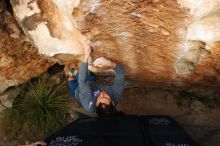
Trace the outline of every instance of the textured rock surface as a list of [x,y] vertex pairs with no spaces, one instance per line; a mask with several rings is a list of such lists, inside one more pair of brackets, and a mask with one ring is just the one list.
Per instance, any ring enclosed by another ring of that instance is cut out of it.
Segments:
[[177,0],[181,7],[185,7],[190,9],[190,14],[194,16],[196,20],[197,19],[198,19],[208,15],[209,14],[214,12],[214,13],[219,10],[220,6],[219,2],[220,2],[219,0],[198,0],[200,1],[194,0]]
[[9,89],[2,94],[0,96],[0,101],[1,103],[0,108],[0,112],[5,109],[10,108],[11,108],[13,99],[18,95],[20,91],[18,89],[14,88],[11,88]]
[[[201,92],[210,89],[218,88],[220,82],[219,73],[220,66],[218,64],[220,57],[218,38],[219,35],[218,30],[219,18],[215,11],[219,9],[218,0],[197,2],[193,0],[188,1],[176,0],[178,1],[168,0],[151,0],[145,1],[129,0],[121,1],[117,0],[113,1],[103,0],[81,0],[76,1],[70,0],[66,1],[50,0],[15,0],[11,1],[16,18],[24,31],[34,42],[38,49],[39,53],[49,56],[59,56],[66,63],[72,61],[79,62],[83,47],[89,47],[84,42],[86,38],[89,39],[93,50],[92,54],[94,58],[104,56],[124,65],[127,73],[127,77],[136,81],[140,85],[159,88],[184,89],[188,89]],[[184,55],[182,64],[185,68],[185,62],[187,62],[186,70],[191,74],[177,74],[174,64]],[[205,48],[198,50],[188,42],[195,39],[199,41],[205,42]],[[10,79],[17,82],[17,77],[13,76],[12,70],[1,72],[1,77],[8,80],[10,75]],[[2,54],[3,64],[10,63],[10,57],[9,59]],[[31,57],[26,53],[20,58],[18,56],[17,60],[21,60],[25,57]],[[42,73],[50,65],[40,67]],[[17,49],[13,52],[24,50],[30,50],[23,46],[23,49]],[[216,14],[205,17],[211,12]],[[201,33],[197,33],[197,29],[201,28]],[[32,78],[27,73],[25,78]],[[62,53],[73,54],[67,56]],[[188,43],[190,47],[184,47]],[[209,21],[211,18],[215,23]],[[205,32],[210,32],[207,36]],[[2,52],[5,48],[1,47]],[[191,59],[188,67],[189,58]],[[211,38],[208,41],[206,37]],[[29,66],[22,64],[27,68]],[[202,56],[207,58],[201,59]],[[15,69],[21,71],[20,69]]]
[[[193,72],[193,71],[196,67],[199,60],[205,56],[208,57],[208,54],[210,54],[209,50],[213,48],[213,44],[217,43],[219,41],[220,35],[220,29],[219,25],[220,21],[220,1],[218,0],[203,0],[199,1],[191,0],[186,1],[178,0],[179,3],[184,7],[188,7],[193,17],[192,22],[187,29],[184,43],[182,44],[182,48],[184,51],[184,55],[178,59],[174,66],[176,70],[177,73],[187,74]],[[195,56],[193,60],[191,56]],[[199,43],[203,45],[198,45]]]
[[38,76],[46,71],[53,63],[53,62],[38,54],[37,49],[33,47],[33,45],[27,42],[22,42],[21,40],[14,38],[8,37],[10,36],[1,30],[0,31],[0,80],[1,84],[0,89],[0,93],[1,93],[9,87],[11,86],[15,86],[25,82],[34,77],[38,77]]
[[10,0],[13,7],[14,13],[17,19],[25,32],[33,41],[35,45],[38,49],[39,53],[48,55],[49,56],[53,56],[56,54],[64,53],[65,54],[82,54],[83,49],[82,49],[84,42],[86,38],[80,33],[76,27],[73,17],[71,16],[73,8],[78,5],[76,1],[71,0],[67,1],[53,0]]
[[94,50],[93,55],[95,57],[105,56],[110,58],[125,65],[128,77],[134,80],[138,80],[140,84],[159,87],[166,85],[172,86],[178,79],[178,78],[173,67],[179,49],[178,44],[183,38],[182,34],[188,22],[188,15],[187,10],[180,9],[176,1],[167,1],[163,0],[159,1],[129,1],[131,0],[123,1],[96,1],[82,1],[80,4],[78,9],[75,9],[73,14],[81,32],[90,39],[92,45]]
[[[151,86],[159,88],[162,87],[169,87],[173,89],[177,87],[192,89],[202,87],[204,91],[209,87],[217,87],[220,81],[218,77],[219,71],[218,58],[219,60],[218,41],[218,25],[219,21],[217,18],[214,23],[206,20],[202,17],[218,9],[218,1],[202,1],[198,2],[192,0],[188,2],[184,1],[185,5],[180,1],[155,0],[145,1],[137,1],[133,0],[121,1],[111,1],[85,0],[80,3],[78,9],[75,9],[73,15],[82,33],[89,38],[94,49],[93,55],[96,57],[105,56],[124,64],[125,66],[128,77],[139,82],[139,85]],[[188,75],[177,74],[174,65],[177,59],[187,53],[190,48],[185,46],[191,40],[196,40],[205,42],[207,44],[203,50],[195,50],[191,52],[198,52],[199,56],[192,53],[187,54],[194,56],[195,65]],[[205,32],[210,32],[210,40],[207,41]],[[200,59],[205,53],[210,54],[204,59]],[[194,33],[195,30],[201,28],[201,33]],[[207,19],[212,19],[211,17],[207,17]],[[206,52],[207,48],[210,52]],[[199,36],[205,39],[198,38]],[[202,25],[202,27],[196,27]]]
[[0,83],[1,81],[0,90],[0,94],[5,91],[8,87],[15,86],[25,82],[34,77],[38,77],[41,74],[47,70],[47,68],[53,64],[53,62],[38,54],[38,50],[36,48],[32,47],[34,46],[30,43],[24,41],[29,39],[24,35],[21,29],[17,23],[13,15],[11,7],[10,2],[6,0],[2,0],[0,3],[0,24],[1,22],[0,29]]

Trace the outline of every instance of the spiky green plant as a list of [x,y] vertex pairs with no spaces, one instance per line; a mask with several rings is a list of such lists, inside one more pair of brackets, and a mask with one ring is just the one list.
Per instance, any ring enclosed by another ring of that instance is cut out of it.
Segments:
[[6,115],[7,115],[8,120],[11,120],[11,126],[13,135],[17,140],[21,134],[21,132],[24,137],[22,139],[30,140],[33,136],[39,138],[44,138],[53,132],[57,130],[63,126],[67,123],[69,106],[68,103],[68,99],[67,95],[62,92],[63,91],[64,83],[60,84],[55,84],[44,76],[39,78],[36,83],[29,82],[28,87],[25,92],[24,90],[19,96],[14,99],[12,109],[8,110]]

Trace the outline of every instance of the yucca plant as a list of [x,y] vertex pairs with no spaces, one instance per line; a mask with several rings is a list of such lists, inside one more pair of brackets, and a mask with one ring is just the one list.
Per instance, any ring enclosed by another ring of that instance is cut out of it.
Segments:
[[35,140],[32,138],[44,138],[53,132],[57,130],[66,124],[68,119],[69,101],[67,94],[63,93],[64,82],[60,84],[55,84],[46,77],[44,76],[40,78],[34,83],[30,82],[27,89],[20,94],[19,96],[14,99],[12,109],[9,109],[6,113],[8,120],[11,120],[11,125],[13,136],[17,139],[22,135],[22,139],[29,140]]

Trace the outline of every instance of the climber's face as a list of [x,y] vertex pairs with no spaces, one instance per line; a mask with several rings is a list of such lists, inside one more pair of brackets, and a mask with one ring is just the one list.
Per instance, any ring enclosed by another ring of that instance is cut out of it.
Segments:
[[106,105],[110,105],[111,101],[112,101],[111,98],[107,93],[108,92],[102,91],[97,99],[96,106],[98,106],[100,102],[101,103],[105,103]]

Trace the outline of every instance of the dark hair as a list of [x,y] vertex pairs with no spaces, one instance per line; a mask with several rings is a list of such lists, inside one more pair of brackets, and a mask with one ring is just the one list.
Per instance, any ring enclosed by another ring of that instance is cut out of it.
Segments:
[[112,115],[114,111],[114,106],[112,101],[110,104],[111,105],[108,105],[104,103],[99,103],[99,104],[96,108],[96,112],[99,117],[108,117]]

